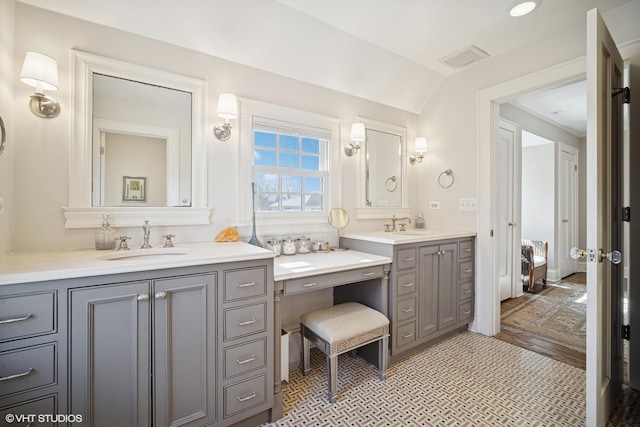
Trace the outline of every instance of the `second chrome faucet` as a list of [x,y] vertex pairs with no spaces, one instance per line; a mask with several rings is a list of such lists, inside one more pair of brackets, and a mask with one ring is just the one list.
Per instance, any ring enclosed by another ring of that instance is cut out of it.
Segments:
[[148,220],[145,220],[143,226],[142,226],[144,234],[143,237],[143,244],[141,247],[141,249],[151,248],[152,247],[149,243],[149,240],[151,227]]

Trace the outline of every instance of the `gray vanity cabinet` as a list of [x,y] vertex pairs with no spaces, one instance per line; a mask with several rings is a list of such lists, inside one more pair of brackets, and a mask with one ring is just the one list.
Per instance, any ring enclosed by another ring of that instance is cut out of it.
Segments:
[[161,425],[201,426],[216,421],[215,393],[216,351],[216,287],[217,273],[211,273],[73,289],[69,291],[70,307],[70,412],[83,415],[87,426],[140,426]]
[[391,323],[391,362],[402,359],[428,345],[438,338],[464,328],[473,320],[474,284],[473,263],[474,237],[464,237],[393,245],[353,238],[341,238],[341,245],[352,249],[392,257],[393,261],[390,276],[389,303],[389,315]]

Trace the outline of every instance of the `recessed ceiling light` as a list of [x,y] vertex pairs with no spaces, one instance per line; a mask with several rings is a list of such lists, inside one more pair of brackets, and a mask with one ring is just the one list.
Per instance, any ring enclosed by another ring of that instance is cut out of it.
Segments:
[[533,11],[538,5],[542,1],[523,1],[514,5],[510,11],[510,15],[513,17],[518,17],[523,16]]

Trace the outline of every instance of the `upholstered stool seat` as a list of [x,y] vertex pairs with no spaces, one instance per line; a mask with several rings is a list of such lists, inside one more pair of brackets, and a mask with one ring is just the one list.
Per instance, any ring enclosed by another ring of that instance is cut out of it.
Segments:
[[338,355],[353,350],[370,343],[378,341],[379,357],[379,375],[382,380],[386,377],[389,328],[389,319],[381,313],[360,303],[350,302],[332,306],[328,308],[306,313],[300,317],[303,354],[302,372],[306,376],[310,370],[310,343],[312,342],[327,356],[328,398],[331,403],[335,402],[337,398],[337,365]]

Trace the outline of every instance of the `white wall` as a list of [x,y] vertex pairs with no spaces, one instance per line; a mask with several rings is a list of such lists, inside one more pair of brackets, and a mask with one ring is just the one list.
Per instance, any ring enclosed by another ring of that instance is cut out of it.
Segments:
[[522,204],[521,223],[522,239],[547,241],[549,249],[548,258],[548,268],[553,269],[557,268],[554,251],[555,245],[554,219],[556,206],[555,201],[555,144],[549,140],[548,144],[539,145],[522,148]]
[[[38,118],[24,108],[30,92],[27,86],[17,83],[14,99],[16,105],[15,118],[16,148],[13,179],[17,193],[24,196],[16,199],[13,250],[20,251],[69,248],[88,248],[93,246],[93,230],[65,229],[62,208],[68,204],[68,176],[70,133],[73,112],[69,110],[72,79],[70,72],[70,52],[71,48],[167,71],[203,79],[208,82],[209,130],[220,120],[215,114],[218,92],[231,92],[239,96],[339,118],[341,122],[341,142],[332,149],[340,150],[347,141],[351,123],[360,116],[406,127],[410,142],[416,137],[417,116],[411,113],[192,51],[53,13],[20,3],[15,6],[15,66],[9,76],[12,81],[17,81],[24,52],[28,50],[40,51],[57,59],[60,78],[60,89],[52,95],[61,102],[62,114],[52,121]],[[213,223],[208,226],[173,227],[166,229],[159,227],[152,229],[152,244],[160,243],[160,235],[168,231],[176,234],[175,242],[214,240],[216,233],[234,223],[236,198],[234,181],[237,177],[236,147],[232,144],[218,141],[208,131],[209,204],[213,209]],[[357,157],[341,156],[343,185],[339,190],[342,194],[343,206],[351,215],[350,229],[381,229],[384,220],[355,220],[357,165]],[[140,241],[142,230],[136,229],[118,229],[117,233],[127,233]],[[409,204],[416,206],[416,189],[409,191]],[[295,230],[283,227],[282,234],[303,233],[304,229]],[[327,238],[336,239],[336,232],[326,225]],[[36,32],[32,28],[56,28],[56,32]],[[241,233],[248,241],[250,229],[243,226]],[[258,236],[262,237],[258,223]]]
[[[0,1],[0,115],[5,125],[7,134],[4,153],[0,157],[0,198],[4,198],[4,214],[0,216],[0,256],[10,252],[12,239],[12,220],[15,202],[13,184],[13,160],[15,148],[15,136],[13,115],[14,105],[14,31],[14,1]],[[26,110],[27,99],[23,99],[23,105]]]

